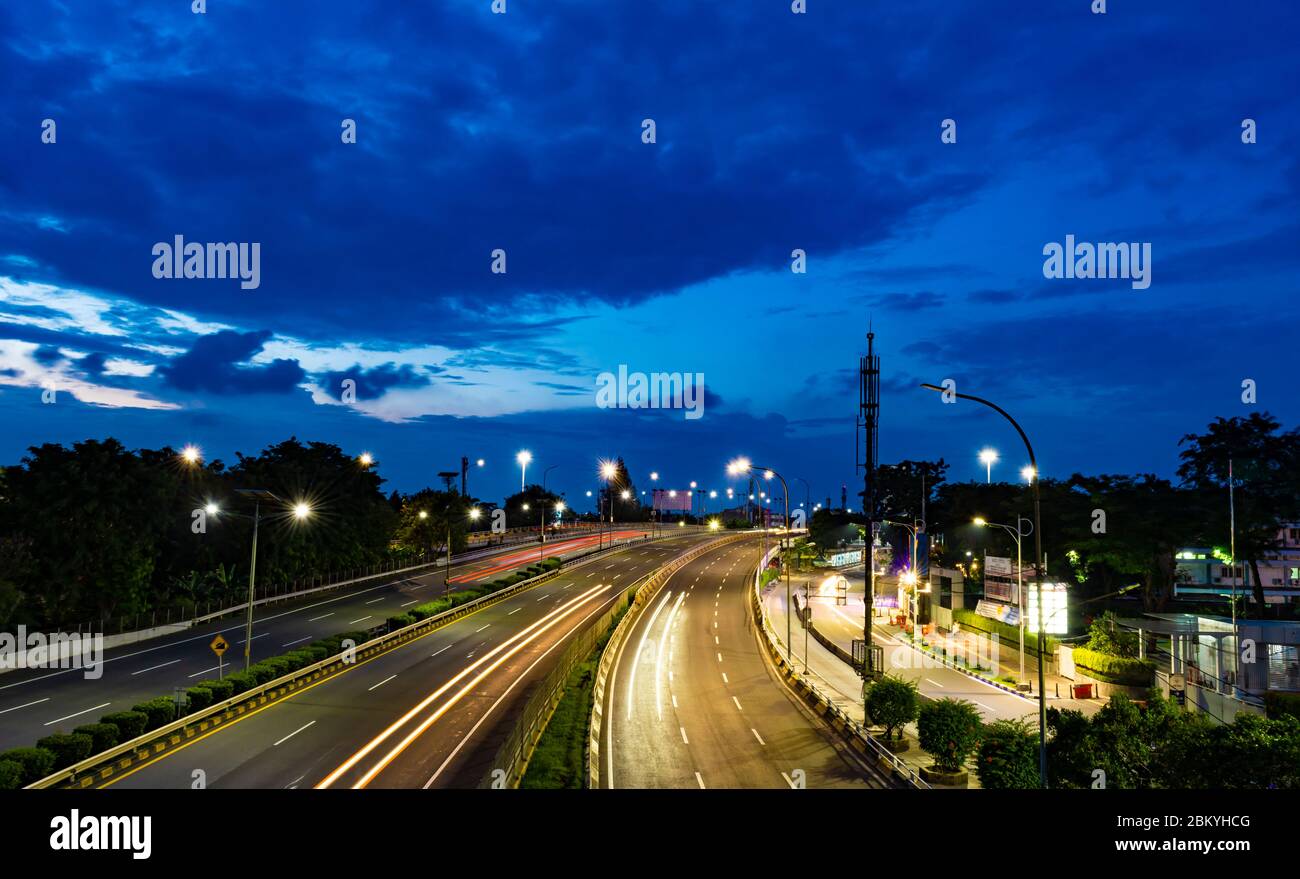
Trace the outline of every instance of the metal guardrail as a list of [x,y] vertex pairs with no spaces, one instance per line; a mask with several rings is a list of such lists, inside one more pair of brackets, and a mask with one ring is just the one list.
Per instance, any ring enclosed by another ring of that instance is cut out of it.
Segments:
[[336,674],[365,660],[386,652],[462,618],[564,574],[568,570],[591,563],[633,545],[655,539],[647,536],[591,553],[566,563],[557,569],[520,582],[376,638],[188,715],[83,760],[28,785],[26,790],[60,787],[86,788],[149,760],[164,751]]
[[602,653],[596,675],[593,706],[588,728],[588,745],[586,750],[587,788],[599,789],[599,753],[605,688],[614,659],[640,613],[663,585],[677,570],[696,558],[720,546],[752,537],[752,530],[728,535],[690,550],[648,576],[634,593],[630,609],[616,628]]
[[933,789],[919,775],[917,771],[878,742],[865,726],[854,720],[806,676],[799,673],[787,659],[779,634],[775,631],[761,597],[761,574],[766,568],[771,557],[779,551],[779,547],[775,547],[763,557],[754,574],[751,606],[765,636],[769,652],[778,670],[819,715],[829,716],[831,726],[865,756],[873,757],[879,762],[889,767],[896,777],[919,789]]

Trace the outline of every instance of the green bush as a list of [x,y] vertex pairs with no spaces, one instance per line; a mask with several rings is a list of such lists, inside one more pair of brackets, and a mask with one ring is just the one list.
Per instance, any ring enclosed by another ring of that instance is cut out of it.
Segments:
[[38,747],[22,747],[0,753],[0,762],[10,761],[17,764],[21,767],[19,785],[24,786],[32,783],[52,773],[56,756],[52,751]]
[[148,715],[142,712],[132,710],[130,711],[116,712],[101,717],[101,723],[113,725],[118,729],[118,742],[123,743],[136,738],[144,733],[149,719]]
[[159,697],[133,706],[132,710],[146,714],[147,720],[144,731],[148,732],[161,727],[176,719],[176,705],[170,697]]
[[247,692],[257,686],[257,678],[248,672],[237,672],[226,677],[224,681],[231,685],[231,697]]
[[1103,682],[1130,686],[1149,687],[1153,684],[1155,664],[1152,660],[1114,656],[1077,646],[1073,652],[1074,664],[1087,675]]
[[208,707],[214,702],[212,691],[208,688],[196,685],[187,689],[186,693],[188,701],[188,709],[190,713],[200,711]]
[[84,725],[75,729],[74,733],[89,735],[92,739],[92,753],[99,753],[115,746],[120,740],[120,734],[117,725],[101,722]]
[[983,789],[1031,789],[1039,787],[1040,781],[1038,773],[1038,733],[1022,720],[998,720],[985,727],[979,745],[976,763],[976,773]]
[[20,763],[8,759],[0,761],[0,790],[13,790],[21,787],[23,767]]
[[92,752],[94,740],[91,736],[83,733],[55,733],[37,740],[37,748],[47,750],[55,755],[51,771],[58,771],[86,759]]
[[417,622],[416,618],[412,615],[408,613],[389,617],[387,621],[388,627],[390,632],[400,629]]
[[919,708],[919,700],[917,686],[914,682],[890,675],[885,675],[870,685],[867,691],[865,703],[867,714],[873,723],[884,726],[886,739],[893,738],[896,728],[901,738],[901,726],[916,719]]
[[546,568],[549,571],[555,570],[561,567],[563,563],[561,559],[554,557],[547,557],[542,563]]
[[1287,693],[1269,690],[1265,692],[1264,697],[1267,717],[1271,719],[1279,719],[1284,716],[1289,716],[1300,719],[1300,694]]
[[198,686],[206,689],[211,692],[211,698],[209,704],[215,704],[223,701],[229,698],[233,695],[234,688],[229,679],[223,679],[219,680],[207,680],[199,682]]
[[[992,635],[996,635],[1005,644],[1018,647],[1019,641],[1019,627],[981,616],[969,609],[954,609],[952,613],[954,621],[960,623],[963,628],[976,630]],[[1038,648],[1038,635],[1027,630],[1024,635],[1026,653],[1036,655]],[[1049,634],[1045,641],[1048,656],[1054,654],[1060,642]]]
[[934,702],[927,703],[920,708],[918,719],[918,736],[921,747],[934,758],[936,768],[946,772],[956,772],[962,769],[966,760],[978,745],[982,729],[982,722],[978,711],[972,703],[964,700],[947,698]]
[[282,656],[276,656],[261,661],[253,666],[251,670],[256,672],[260,683],[265,683],[283,676],[292,670],[290,661]]

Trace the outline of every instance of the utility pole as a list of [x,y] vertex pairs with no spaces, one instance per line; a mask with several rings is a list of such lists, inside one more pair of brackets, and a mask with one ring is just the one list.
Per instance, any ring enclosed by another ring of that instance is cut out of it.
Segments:
[[[863,509],[866,516],[866,528],[864,538],[865,585],[863,635],[864,640],[863,671],[864,680],[881,670],[873,667],[873,637],[872,630],[875,576],[874,567],[874,543],[876,519],[876,473],[878,458],[879,379],[880,370],[879,358],[874,352],[874,332],[869,329],[867,336],[868,350],[866,356],[860,358],[860,395],[857,426],[865,435],[865,448],[861,466],[864,472]],[[842,487],[842,503],[847,511],[846,487]]]

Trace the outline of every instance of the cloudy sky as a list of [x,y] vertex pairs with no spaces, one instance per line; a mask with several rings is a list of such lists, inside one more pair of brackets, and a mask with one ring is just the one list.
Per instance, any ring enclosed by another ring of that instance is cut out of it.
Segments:
[[[493,498],[519,484],[513,454],[526,446],[572,499],[594,484],[596,458],[623,454],[641,488],[654,468],[668,485],[725,486],[724,462],[742,452],[810,482],[814,501],[854,486],[855,369],[870,321],[883,359],[882,460],[944,456],[958,479],[983,475],[975,453],[986,444],[1002,450],[1008,479],[1026,462],[1009,427],[971,405],[946,406],[915,384],[948,379],[1011,410],[1035,439],[1044,473],[1173,471],[1179,437],[1219,415],[1248,414],[1241,382],[1255,380],[1259,403],[1292,427],[1300,418],[1295,382],[1300,178],[1296,3],[1150,0],[1091,15],[1088,0],[872,3],[814,0],[797,16],[786,0],[626,2],[512,0],[495,16],[489,0],[370,3],[210,0],[203,16],[181,1],[31,2],[0,7],[0,462],[16,463],[31,444],[115,435],[131,447],[192,443],[225,460],[293,435],[373,452],[394,487],[415,490],[468,456],[487,460],[470,487]],[[704,373],[705,415],[596,408],[596,376],[623,363],[630,371]],[[1150,243],[1151,287],[1139,291],[1124,279],[1045,279],[1043,246],[1069,235],[1081,241]],[[180,235],[188,242],[258,242],[261,285],[244,290],[237,279],[155,279],[153,246]],[[1242,143],[1242,120],[1256,120],[1257,143]],[[941,141],[943,119],[956,121],[956,143]],[[806,273],[791,271],[793,250],[807,252]],[[356,143],[342,140],[343,119],[355,120]],[[506,272],[491,271],[495,249],[506,251]],[[655,120],[655,143],[643,142],[644,119]]]

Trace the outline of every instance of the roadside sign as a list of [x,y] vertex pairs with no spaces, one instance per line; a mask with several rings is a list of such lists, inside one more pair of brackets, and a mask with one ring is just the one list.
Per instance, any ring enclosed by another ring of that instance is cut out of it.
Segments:
[[218,634],[209,645],[212,651],[220,658],[229,647],[228,642],[224,639],[222,635]]

